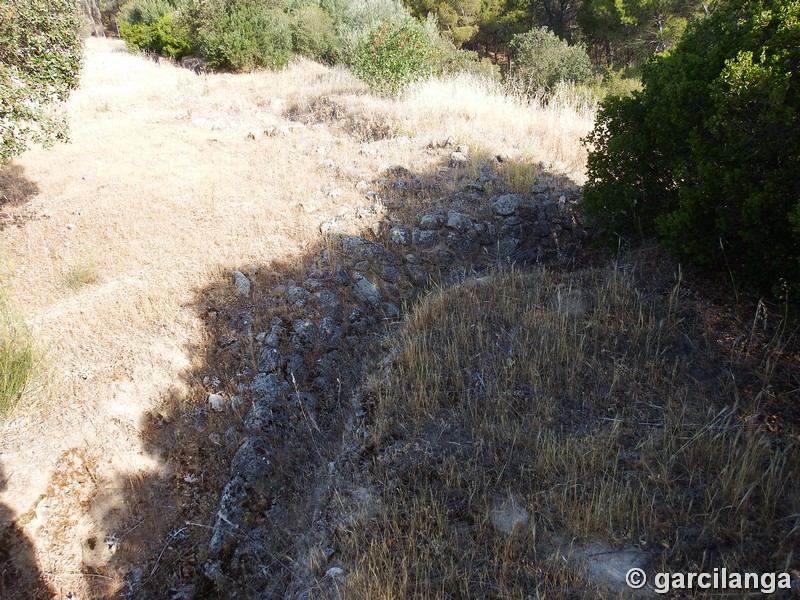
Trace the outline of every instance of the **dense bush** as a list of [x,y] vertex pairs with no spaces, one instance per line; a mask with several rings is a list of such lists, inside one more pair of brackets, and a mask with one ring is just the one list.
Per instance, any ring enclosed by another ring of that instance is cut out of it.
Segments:
[[82,58],[81,17],[73,0],[0,0],[0,116],[0,164],[25,150],[30,142],[47,144],[66,137],[66,123],[53,109],[54,101],[64,100],[77,84]]
[[332,17],[325,9],[315,4],[309,4],[300,7],[291,14],[292,42],[296,53],[332,64],[337,62],[340,54],[335,25]]
[[442,36],[439,32],[439,26],[435,15],[429,14],[423,27],[433,49],[431,61],[433,71],[435,75],[447,75],[465,72],[485,77],[490,79],[499,80],[500,76],[499,66],[493,64],[486,58],[480,59],[477,53],[459,48],[453,41]]
[[400,21],[411,18],[406,8],[397,0],[321,0],[322,7],[331,14],[335,25],[341,51],[342,63],[351,66],[359,61],[358,51],[359,44],[370,32],[384,23]]
[[178,58],[191,53],[193,49],[189,36],[189,29],[179,17],[175,6],[165,0],[131,0],[121,8],[118,24],[120,36],[131,49]]
[[177,23],[173,12],[168,12],[153,22],[137,22],[133,23],[126,21],[119,22],[119,31],[122,38],[131,49],[144,51],[171,57],[177,59],[192,53],[192,47],[188,37],[188,31]]
[[592,68],[590,60],[583,45],[571,45],[559,38],[551,31],[546,28],[538,28],[522,34],[515,35],[511,40],[510,44],[512,59],[508,77],[511,84],[530,95],[546,94],[554,89],[561,82],[583,83],[592,75]]
[[785,293],[786,285],[800,292],[800,81],[797,76],[800,59],[800,3],[796,0],[747,0],[742,3],[724,2],[711,17],[692,25],[671,54],[653,61],[643,71],[644,90],[626,98],[612,98],[605,101],[588,141],[591,147],[583,208],[604,227],[620,233],[659,234],[665,244],[679,256],[706,267],[716,266],[760,290]]
[[411,19],[406,19],[401,21],[382,24],[364,36],[358,45],[353,66],[354,73],[372,88],[382,94],[395,95],[410,83],[422,78],[431,73],[432,65],[433,46],[421,25]]
[[248,2],[235,7],[231,12],[220,11],[213,15],[208,26],[201,29],[201,51],[211,67],[236,71],[247,71],[264,67],[276,69],[285,66],[291,58],[292,38],[289,17],[282,10],[255,3]]

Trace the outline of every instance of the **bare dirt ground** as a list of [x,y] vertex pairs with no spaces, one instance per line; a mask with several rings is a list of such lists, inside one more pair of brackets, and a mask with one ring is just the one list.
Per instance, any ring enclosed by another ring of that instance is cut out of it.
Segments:
[[[299,253],[317,230],[309,212],[334,214],[359,197],[354,184],[377,164],[339,164],[344,173],[337,182],[319,163],[339,145],[351,143],[326,131],[288,126],[271,138],[263,134],[284,123],[281,114],[294,88],[278,77],[201,75],[127,54],[118,42],[89,39],[82,83],[68,103],[72,143],[49,150],[32,150],[15,162],[24,177],[39,189],[30,202],[9,212],[17,223],[2,230],[2,257],[16,307],[24,313],[50,358],[52,382],[34,405],[21,406],[0,429],[0,461],[6,482],[0,499],[32,542],[42,574],[59,598],[82,594],[85,542],[120,490],[108,489],[109,483],[169,469],[142,450],[138,428],[143,415],[168,389],[190,394],[196,382],[181,379],[196,359],[190,349],[202,345],[203,332],[192,295],[211,277],[261,260],[286,258]],[[391,156],[374,156],[369,162],[397,159]]]

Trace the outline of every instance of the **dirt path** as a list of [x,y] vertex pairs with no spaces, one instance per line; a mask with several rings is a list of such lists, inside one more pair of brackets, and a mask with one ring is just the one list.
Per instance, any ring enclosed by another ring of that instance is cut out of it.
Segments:
[[[167,390],[201,394],[198,384],[181,378],[200,360],[191,351],[202,345],[204,331],[198,315],[196,294],[210,278],[258,263],[297,255],[318,230],[315,214],[333,213],[360,196],[354,184],[376,164],[345,163],[342,156],[359,156],[351,147],[338,153],[337,178],[320,162],[352,141],[335,138],[327,129],[291,126],[280,116],[296,89],[298,73],[244,76],[202,75],[126,54],[118,42],[89,39],[82,83],[68,103],[72,143],[28,152],[16,162],[39,191],[28,204],[15,210],[27,223],[0,231],[4,266],[15,303],[35,329],[39,341],[47,348],[54,381],[35,403],[19,409],[0,429],[0,463],[7,482],[0,498],[33,543],[39,565],[58,598],[81,592],[85,539],[102,507],[97,502],[113,503],[115,490],[102,489],[106,483],[170,468],[143,452],[139,428],[142,416]],[[324,77],[322,70],[308,63],[301,77]],[[371,163],[388,158],[373,155]]]

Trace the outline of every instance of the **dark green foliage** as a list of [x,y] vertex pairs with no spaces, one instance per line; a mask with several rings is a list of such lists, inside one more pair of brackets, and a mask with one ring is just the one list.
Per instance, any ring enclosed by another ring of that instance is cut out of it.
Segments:
[[410,0],[407,4],[414,15],[424,19],[429,15],[434,15],[443,35],[453,42],[456,47],[460,47],[474,38],[478,30],[478,21],[483,3],[479,0]]
[[309,4],[300,7],[291,14],[291,22],[293,49],[299,54],[331,64],[338,62],[340,53],[334,21],[328,12],[316,4]]
[[432,58],[434,47],[421,25],[410,19],[382,24],[363,37],[357,46],[353,68],[354,73],[376,91],[388,95],[394,95],[400,92],[406,85],[431,73],[433,68]]
[[201,31],[202,39],[201,44],[202,52],[211,67],[236,71],[250,71],[257,68],[281,68],[287,64],[291,57],[292,38],[289,18],[282,10],[248,2],[235,7],[230,13],[220,12],[214,15],[208,27]]
[[663,52],[674,46],[691,18],[702,14],[707,11],[712,3],[692,0],[585,0],[577,18],[586,41],[594,48],[597,59],[608,64],[640,64],[653,54]]
[[150,25],[156,22],[165,15],[170,13],[175,10],[175,6],[166,0],[132,0],[124,5],[120,8],[121,19],[125,22],[134,25],[141,24]]
[[583,208],[602,226],[619,233],[662,236],[663,243],[680,257],[706,267],[717,267],[757,289],[782,294],[788,288],[800,292],[800,80],[800,0],[750,0],[743,3],[723,3],[713,15],[693,25],[670,55],[654,60],[643,69],[644,90],[630,97],[605,100],[588,141],[591,146]]
[[546,94],[551,91],[561,82],[583,83],[592,75],[592,65],[583,45],[571,45],[559,38],[551,31],[545,28],[539,28],[513,37],[510,44],[513,54],[513,58],[509,72],[509,80],[529,95]]
[[[177,20],[173,12],[167,12],[151,22],[138,18],[133,22],[119,21],[119,31],[122,38],[131,49],[144,51],[171,57],[177,59],[192,53],[192,46],[190,42],[188,29]],[[140,13],[131,13],[137,17]]]
[[65,100],[71,90],[77,86],[82,59],[81,18],[76,4],[70,0],[0,0],[0,163],[4,163],[25,150],[30,142],[49,144],[56,140],[65,140],[67,133],[65,121],[53,111],[54,102]]

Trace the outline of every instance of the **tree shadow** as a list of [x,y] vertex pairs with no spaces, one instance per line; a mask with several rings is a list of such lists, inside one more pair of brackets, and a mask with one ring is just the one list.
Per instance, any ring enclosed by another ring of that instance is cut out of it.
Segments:
[[11,206],[17,206],[27,202],[40,191],[37,184],[26,177],[23,166],[11,163],[0,168],[0,208]]
[[[53,592],[43,578],[39,570],[35,556],[33,545],[19,526],[15,523],[12,511],[0,502],[0,600],[26,600],[49,599],[53,597]],[[2,465],[0,463],[0,492],[6,489],[7,483]]]
[[38,185],[27,177],[21,165],[11,163],[0,167],[0,231],[10,225],[24,222],[24,218],[17,216],[10,216],[5,213],[7,209],[23,205],[40,192]]

